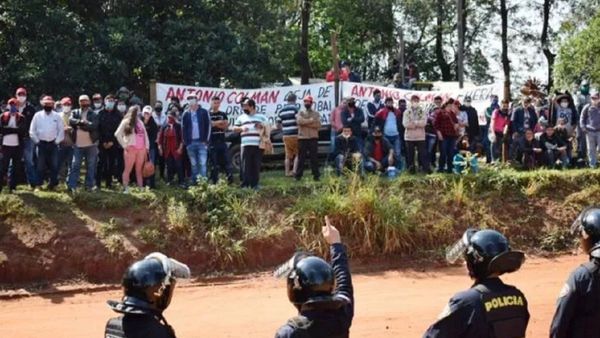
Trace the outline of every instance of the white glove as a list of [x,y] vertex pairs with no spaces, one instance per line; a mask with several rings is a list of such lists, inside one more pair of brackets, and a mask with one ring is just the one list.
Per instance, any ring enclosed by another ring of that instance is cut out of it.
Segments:
[[494,132],[490,132],[489,134],[488,132],[488,138],[491,143],[495,143],[496,141],[496,136]]

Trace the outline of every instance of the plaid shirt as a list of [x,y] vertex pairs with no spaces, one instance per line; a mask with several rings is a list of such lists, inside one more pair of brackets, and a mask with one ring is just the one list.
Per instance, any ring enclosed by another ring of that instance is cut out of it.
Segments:
[[458,137],[458,132],[454,126],[459,122],[455,114],[447,110],[439,110],[435,117],[434,124],[434,128],[441,133],[443,137]]

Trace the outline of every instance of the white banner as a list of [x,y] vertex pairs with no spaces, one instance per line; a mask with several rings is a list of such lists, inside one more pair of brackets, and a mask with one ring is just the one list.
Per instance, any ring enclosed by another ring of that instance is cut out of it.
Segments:
[[230,89],[199,87],[158,83],[156,87],[157,100],[162,101],[165,108],[167,107],[171,97],[175,96],[179,98],[182,105],[185,105],[187,96],[192,93],[197,96],[200,104],[203,108],[208,109],[212,98],[216,96],[221,98],[221,110],[227,113],[231,123],[242,113],[240,102],[243,97],[248,97],[256,101],[258,112],[266,115],[270,122],[274,123],[277,112],[285,105],[288,95],[294,93],[297,97],[297,104],[299,108],[302,107],[302,99],[307,96],[312,96],[315,102],[313,108],[321,114],[322,124],[329,124],[329,119],[330,113],[334,106],[335,95],[333,83],[325,83],[295,86],[253,89]]
[[[328,83],[283,87],[252,89],[229,89],[202,87],[157,83],[156,89],[157,99],[162,101],[166,108],[171,97],[175,96],[179,98],[182,105],[185,105],[187,96],[191,94],[196,95],[202,107],[208,109],[212,97],[217,96],[221,98],[221,110],[227,113],[232,123],[242,113],[240,102],[243,97],[248,97],[256,100],[258,112],[266,115],[273,124],[278,111],[283,107],[289,94],[294,93],[298,97],[297,104],[301,108],[303,98],[310,95],[315,99],[314,109],[320,113],[323,124],[329,124],[330,113],[334,108],[334,83]],[[366,108],[366,104],[373,99],[373,90],[378,89],[382,92],[382,98],[392,97],[396,105],[399,99],[404,98],[408,103],[412,94],[420,97],[423,105],[427,106],[432,103],[435,96],[441,96],[444,100],[452,98],[464,101],[464,96],[471,96],[473,105],[479,112],[483,112],[489,105],[492,93],[501,97],[502,89],[502,84],[496,84],[467,89],[451,91],[419,91],[398,89],[358,83],[344,82],[340,84],[342,97],[355,97],[360,107]]]
[[365,109],[368,102],[373,100],[373,91],[377,89],[381,90],[381,98],[393,97],[396,107],[399,99],[405,99],[409,105],[411,96],[415,95],[419,96],[423,105],[427,106],[433,103],[434,97],[441,96],[444,101],[449,98],[457,99],[462,103],[467,95],[472,98],[472,105],[479,112],[485,111],[490,104],[490,96],[495,95],[502,96],[503,88],[501,83],[460,90],[446,91],[423,91],[407,90],[357,83],[344,82],[342,88],[343,97],[355,97],[359,106]]

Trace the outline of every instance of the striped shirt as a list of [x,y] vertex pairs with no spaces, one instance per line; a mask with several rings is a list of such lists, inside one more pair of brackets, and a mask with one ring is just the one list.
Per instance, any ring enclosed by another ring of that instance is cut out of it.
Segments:
[[279,112],[277,118],[277,122],[281,123],[282,127],[283,135],[288,136],[293,135],[297,135],[298,131],[297,122],[296,117],[298,113],[298,109],[295,104],[286,104]]
[[238,117],[235,122],[235,127],[247,128],[247,130],[241,132],[241,147],[250,146],[260,146],[260,130],[256,128],[256,123],[261,123],[265,125],[269,122],[265,116],[265,115],[257,113],[253,115],[243,114]]

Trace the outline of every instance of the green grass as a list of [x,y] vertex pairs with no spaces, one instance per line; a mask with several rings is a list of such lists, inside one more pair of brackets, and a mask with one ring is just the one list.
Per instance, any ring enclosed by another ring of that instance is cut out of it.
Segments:
[[309,176],[299,183],[279,172],[263,173],[260,191],[247,190],[221,183],[216,185],[203,184],[187,190],[163,186],[154,191],[132,189],[130,194],[104,190],[96,193],[79,192],[71,196],[64,192],[32,192],[20,189],[15,195],[0,195],[0,223],[3,233],[13,227],[32,227],[53,224],[56,228],[87,225],[103,243],[109,253],[115,254],[125,245],[143,246],[144,250],[177,250],[185,252],[209,252],[212,266],[224,267],[242,263],[251,243],[291,240],[299,247],[324,253],[327,247],[319,237],[324,215],[329,215],[340,229],[352,255],[365,256],[398,255],[418,255],[424,252],[441,254],[444,247],[453,241],[468,227],[494,228],[505,232],[517,246],[550,251],[567,249],[573,242],[566,230],[570,222],[583,207],[600,201],[600,171],[586,170],[521,172],[510,169],[487,169],[476,175],[403,175],[393,180],[371,176],[364,178],[351,174],[339,178],[327,172],[317,184]]

